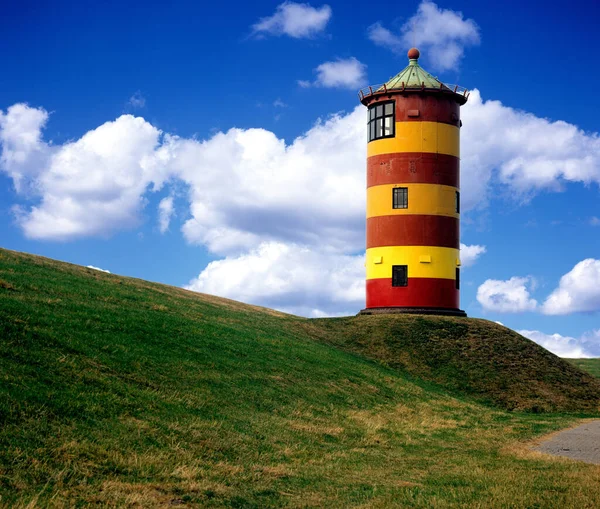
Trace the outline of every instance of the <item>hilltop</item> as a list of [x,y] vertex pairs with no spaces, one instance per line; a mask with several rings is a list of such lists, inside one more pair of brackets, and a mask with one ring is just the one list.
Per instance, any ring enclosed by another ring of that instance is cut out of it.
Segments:
[[480,401],[509,410],[537,412],[576,411],[598,411],[600,403],[600,382],[589,371],[593,363],[572,363],[560,358],[512,330],[486,319],[423,316],[373,315],[310,321],[315,328],[314,336],[337,347],[380,361],[385,365],[403,371],[421,379],[433,381],[454,393],[468,395]]
[[[90,505],[143,507],[182,506],[247,507],[331,507],[408,505],[414,507],[470,507],[484,499],[487,506],[599,506],[600,484],[594,466],[551,459],[528,449],[528,440],[574,423],[580,417],[597,415],[599,390],[595,379],[507,329],[479,320],[379,316],[310,320],[228,300],[0,249],[0,506],[17,507]],[[526,410],[578,413],[522,413]]]

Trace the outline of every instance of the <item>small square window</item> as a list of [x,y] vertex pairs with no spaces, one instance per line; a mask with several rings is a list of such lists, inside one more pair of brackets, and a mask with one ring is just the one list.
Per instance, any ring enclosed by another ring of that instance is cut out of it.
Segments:
[[385,106],[385,115],[392,115],[393,113],[394,104],[392,103],[386,103]]
[[460,269],[458,268],[456,268],[456,276],[455,280],[456,284],[456,288],[457,290],[460,289]]
[[408,188],[404,187],[393,188],[393,209],[408,209]]
[[406,287],[408,284],[407,269],[407,265],[393,265],[392,268],[392,287]]

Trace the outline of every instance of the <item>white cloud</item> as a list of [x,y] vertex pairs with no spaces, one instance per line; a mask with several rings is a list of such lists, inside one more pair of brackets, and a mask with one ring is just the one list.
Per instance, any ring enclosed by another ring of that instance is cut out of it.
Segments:
[[225,133],[219,133],[206,142],[170,137],[160,150],[170,162],[170,169],[188,184],[191,217],[183,226],[184,235],[189,242],[206,245],[214,253],[234,253],[254,248],[264,241],[275,240],[306,245],[325,245],[330,250],[352,253],[364,249],[364,217],[365,211],[364,166],[366,151],[364,140],[364,111],[358,107],[349,115],[336,115],[319,123],[288,145],[271,132],[261,129],[232,129]]
[[6,158],[7,143],[3,141],[2,168],[13,177],[17,191],[25,174],[35,180],[29,188],[41,197],[41,202],[28,210],[23,207],[15,208],[17,220],[27,237],[35,239],[65,240],[85,236],[105,236],[115,231],[128,229],[138,223],[138,212],[144,205],[143,195],[151,183],[155,190],[162,184],[161,170],[156,164],[154,151],[159,141],[160,131],[141,118],[125,115],[88,132],[78,140],[59,146],[53,146],[41,141],[41,129],[44,125],[45,111],[20,106],[17,110],[10,108],[3,119],[2,140],[6,132],[5,125],[13,125],[23,118],[37,117],[37,131],[31,122],[26,122],[28,140],[38,140],[26,145],[27,149],[20,152],[19,159],[11,155],[11,149],[15,144],[8,143],[9,152]]
[[174,213],[174,199],[172,195],[164,198],[160,201],[158,208],[159,212],[159,227],[160,233],[164,233],[168,230],[171,219]]
[[600,357],[600,329],[586,333],[580,338],[575,338],[558,334],[548,334],[535,330],[519,330],[518,333],[530,339],[558,356],[566,358],[589,358]]
[[131,96],[128,102],[128,103],[132,108],[136,109],[145,107],[146,101],[145,97],[143,97],[142,92],[138,90]]
[[42,141],[41,131],[45,126],[49,116],[47,111],[42,108],[34,108],[22,103],[17,103],[7,109],[6,114],[0,109],[0,143],[2,147],[2,152],[0,156],[0,167],[12,178],[16,191],[26,193],[30,191],[29,186],[43,168],[44,162],[49,156],[51,148],[48,144]]
[[560,278],[559,286],[549,295],[541,306],[530,295],[529,291],[535,289],[535,280],[531,277],[512,277],[509,281],[487,280],[478,288],[477,299],[484,309],[489,311],[508,312],[540,311],[547,315],[562,315],[580,312],[595,312],[600,311],[600,260],[590,258],[582,261],[575,265],[571,271]]
[[262,18],[255,24],[252,27],[254,35],[270,34],[278,36],[287,35],[293,38],[310,38],[324,31],[332,13],[331,8],[327,5],[317,8],[313,7],[308,4],[291,2],[287,1],[277,6],[275,13],[271,16]]
[[561,315],[578,312],[591,312],[600,311],[600,260],[590,258],[582,261],[576,264],[571,271],[561,277],[558,287],[551,293],[542,306],[542,312],[549,315]]
[[299,80],[298,83],[301,87],[306,88],[313,86],[332,88],[348,88],[353,89],[358,88],[366,83],[366,65],[362,63],[353,57],[346,59],[339,59],[335,61],[325,62],[319,65],[315,70],[317,74],[317,78],[312,82],[305,80]]
[[284,108],[287,107],[287,103],[286,105],[280,98],[278,98],[273,102],[273,106],[276,107]]
[[351,256],[334,254],[300,245],[277,242],[265,242],[246,253],[212,262],[186,287],[191,290],[217,295],[277,309],[295,314],[310,316],[329,316],[333,314],[353,314],[364,305],[365,283],[364,256]]
[[[0,169],[12,177],[17,190],[25,200],[38,199],[32,208],[22,205],[15,209],[19,223],[29,238],[65,240],[86,236],[104,236],[139,225],[148,192],[160,189],[164,181],[187,183],[191,217],[182,228],[188,242],[203,244],[216,253],[241,252],[270,239],[307,245],[325,245],[338,252],[355,253],[364,248],[364,163],[366,155],[364,107],[358,106],[350,113],[331,116],[288,144],[265,129],[232,129],[203,141],[165,135],[142,118],[125,115],[86,133],[81,139],[56,146],[42,139],[41,133],[49,115],[43,110],[15,104],[0,116],[0,139],[2,143]],[[475,90],[463,110],[461,178],[461,197],[464,212],[483,205],[494,171],[499,172],[499,181],[525,194],[544,188],[555,189],[566,180],[585,182],[600,181],[600,160],[597,134],[586,134],[563,122],[551,122],[504,106],[496,101],[483,101]],[[534,160],[539,168],[553,169],[545,179],[531,177]],[[506,168],[515,168],[515,161],[521,161],[525,170],[508,178]],[[471,256],[482,252],[463,250],[463,262],[468,266]]]
[[566,182],[600,183],[600,138],[598,133],[585,133],[574,125],[561,121],[552,121],[502,105],[499,101],[483,101],[479,91],[473,90],[461,113],[464,125],[461,130],[461,183],[463,203],[467,209],[486,203],[489,185],[493,172],[497,172],[498,180],[511,188],[516,198],[527,199],[540,190],[560,191]]
[[478,245],[467,245],[460,243],[460,258],[462,267],[468,267],[473,265],[477,260],[480,256],[486,252],[486,247]]
[[368,29],[368,37],[376,44],[388,48],[397,53],[403,53],[412,46],[416,46],[424,53],[434,69],[443,71],[456,67],[463,55],[465,47],[479,44],[480,40],[479,28],[472,19],[464,19],[462,13],[448,9],[440,9],[434,2],[423,0],[419,6],[417,12],[402,26],[399,34],[395,34],[377,22]]
[[111,273],[109,272],[111,271],[103,269],[92,265],[88,265],[87,268],[93,269],[99,271],[107,273]]
[[528,287],[534,283],[532,277],[513,277],[506,281],[488,279],[477,289],[477,299],[484,309],[488,311],[505,312],[517,312],[534,311],[537,307],[537,301],[530,297]]
[[600,226],[600,218],[593,216],[594,217],[590,218],[590,222],[589,220],[590,225],[595,226]]

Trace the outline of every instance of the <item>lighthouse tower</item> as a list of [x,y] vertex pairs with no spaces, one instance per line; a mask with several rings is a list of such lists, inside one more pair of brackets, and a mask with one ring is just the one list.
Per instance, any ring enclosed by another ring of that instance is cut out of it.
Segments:
[[418,65],[419,51],[414,48],[408,51],[409,65],[383,85],[372,86],[359,92],[361,102],[368,108],[367,128],[366,308],[363,314],[396,312],[466,316],[465,312],[459,309],[460,270],[459,239],[460,189],[459,184],[460,108],[467,100],[467,91],[457,86],[445,85]]

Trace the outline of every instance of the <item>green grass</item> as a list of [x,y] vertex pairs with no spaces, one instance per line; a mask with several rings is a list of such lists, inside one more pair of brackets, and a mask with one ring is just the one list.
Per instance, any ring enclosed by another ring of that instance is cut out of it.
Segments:
[[[559,385],[580,398],[582,412],[572,414],[507,412],[498,405],[511,406],[490,392],[495,384],[476,385],[479,375],[465,376],[466,366],[485,354],[460,363],[447,355],[439,365],[416,358],[413,369],[400,348],[417,318],[370,317],[324,320],[308,320],[226,300],[0,249],[0,505],[4,507],[168,507],[172,505],[222,507],[600,507],[600,479],[597,466],[549,457],[528,449],[535,437],[576,423],[591,408],[581,386],[590,380],[565,362],[563,381],[556,373],[530,394],[509,401],[536,402],[539,411],[561,405],[554,392]],[[433,318],[419,323],[409,356],[418,350],[414,343],[420,337],[432,344],[457,322],[449,320],[445,329]],[[562,361],[540,357],[549,366],[562,366]],[[387,360],[381,352],[383,337],[391,355]],[[523,376],[523,365],[504,372]]]
[[600,382],[593,377],[508,328],[487,320],[426,316],[412,316],[376,315],[312,321],[316,328],[315,336],[335,346],[379,361],[383,364],[439,384],[457,394],[467,395],[482,402],[510,410],[538,412],[597,411],[600,403]]
[[600,358],[593,358],[591,359],[569,359],[567,360],[576,366],[580,369],[587,372],[596,377],[600,379]]

